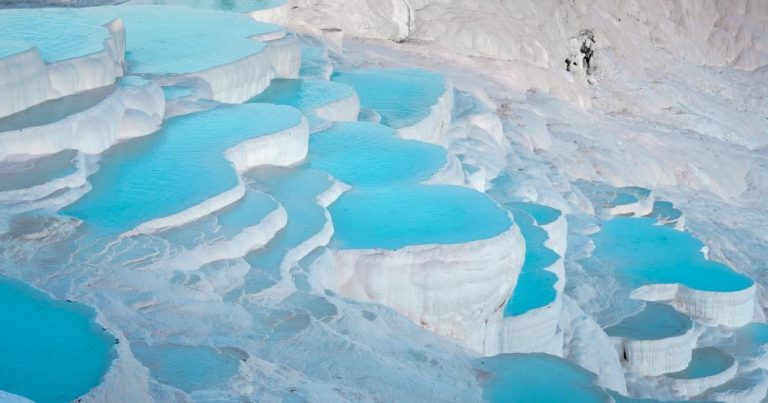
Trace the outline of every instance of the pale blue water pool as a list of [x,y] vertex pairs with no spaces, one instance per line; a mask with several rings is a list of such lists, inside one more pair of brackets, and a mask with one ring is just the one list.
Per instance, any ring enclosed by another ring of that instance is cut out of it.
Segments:
[[446,91],[447,85],[444,77],[440,74],[418,69],[374,69],[338,72],[332,75],[332,80],[351,85],[359,95],[362,106],[377,111],[382,117],[381,123],[397,129],[410,126],[424,119],[429,115],[431,108]]
[[33,43],[16,40],[12,40],[0,39],[0,59],[4,58],[24,52],[34,47]]
[[622,205],[626,205],[638,202],[638,198],[635,195],[627,193],[623,193],[619,192],[613,198],[610,203],[617,206]]
[[531,215],[535,220],[537,225],[542,226],[550,224],[556,221],[561,216],[562,212],[559,210],[545,205],[528,202],[510,202],[503,205],[509,209],[517,209],[522,210]]
[[[126,60],[129,72],[136,74],[180,74],[198,72],[217,66],[231,63],[262,51],[266,46],[262,43],[249,37],[283,30],[279,26],[255,21],[243,14],[211,10],[202,10],[185,7],[159,6],[117,6],[104,8],[120,16],[126,28]],[[222,30],[222,25],[228,29]]]
[[29,127],[40,126],[54,123],[74,114],[82,112],[97,105],[114,92],[117,87],[114,85],[110,85],[47,101],[28,108],[14,114],[0,118],[0,133],[10,131],[20,130]]
[[736,342],[733,348],[734,353],[741,357],[752,357],[757,356],[760,352],[768,343],[768,324],[762,323],[750,323],[735,330]]
[[687,368],[678,372],[667,374],[666,376],[677,379],[693,379],[707,377],[719,374],[730,368],[734,364],[735,360],[731,355],[719,349],[711,347],[698,348],[693,350],[691,360]]
[[558,279],[557,275],[545,269],[555,263],[559,258],[558,254],[543,244],[548,238],[547,232],[536,225],[532,216],[523,210],[512,210],[515,222],[519,227],[526,243],[525,260],[512,295],[504,311],[504,316],[514,316],[521,315],[531,310],[545,306],[555,300],[557,293],[554,287]]
[[[21,45],[17,42],[24,42],[32,44],[38,48],[44,61],[50,63],[79,57],[98,52],[104,49],[104,41],[111,37],[104,25],[115,19],[115,15],[106,10],[90,9],[36,8],[38,9],[10,9],[0,10],[0,36],[4,41],[0,45],[0,54],[18,53]],[[16,44],[7,41],[16,41]]]
[[94,322],[95,313],[91,309],[79,304],[54,300],[45,294],[15,280],[0,275],[0,319],[4,324],[0,337],[0,389],[41,402],[61,402],[74,400],[99,384],[115,356],[114,347],[115,339]]
[[355,95],[354,89],[347,85],[324,80],[309,78],[301,78],[299,79],[273,79],[270,85],[266,90],[247,101],[249,103],[266,103],[292,106],[301,110],[307,117],[312,128],[319,127],[323,120],[315,115],[312,110]]
[[68,150],[34,159],[26,160],[22,162],[0,162],[0,192],[24,189],[44,184],[56,179],[64,177],[75,173],[77,169],[76,159],[77,157],[77,152],[72,150]]
[[80,218],[98,232],[119,233],[129,230],[146,221],[171,215],[198,204],[236,186],[239,178],[233,167],[224,157],[225,150],[248,139],[267,135],[296,126],[301,122],[301,112],[291,107],[260,104],[222,106],[216,109],[182,116],[167,120],[159,132],[116,146],[104,153],[100,170],[88,180],[93,184],[93,189],[77,202],[65,208],[63,213]]
[[683,335],[692,328],[693,324],[692,320],[688,316],[677,311],[672,307],[665,304],[650,302],[646,302],[645,308],[640,312],[632,316],[626,318],[619,323],[604,330],[609,336],[620,337],[635,340],[656,340]]
[[143,343],[132,343],[131,347],[134,354],[150,371],[151,375],[160,382],[180,389],[189,392],[211,388],[218,386],[224,388],[227,381],[238,374],[241,359],[234,354],[208,347],[193,347],[170,344],[155,346],[149,346]]
[[329,65],[328,55],[324,47],[319,44],[308,43],[308,40],[301,42],[301,65],[299,73],[300,77],[309,77],[323,79],[327,79],[331,68]]
[[486,195],[464,187],[445,185],[403,185],[369,188],[354,188],[343,195],[330,208],[335,230],[332,246],[339,249],[370,249],[377,248],[394,250],[410,245],[463,243],[494,237],[509,229],[512,223],[506,211],[500,208]]
[[266,167],[254,170],[248,173],[247,177],[252,187],[271,195],[285,208],[288,216],[288,223],[270,242],[269,247],[251,252],[246,257],[246,261],[256,269],[249,272],[243,291],[252,293],[259,291],[272,285],[280,279],[280,267],[288,252],[322,230],[326,222],[325,211],[322,207],[315,203],[314,199],[332,185],[332,180],[327,173],[303,167],[292,168]]
[[650,216],[662,222],[674,222],[682,217],[682,212],[678,209],[674,207],[673,203],[665,201],[656,201]]
[[564,359],[544,354],[504,354],[476,360],[476,366],[481,371],[478,375],[483,391],[483,398],[491,403],[533,402],[562,403],[578,402],[582,403],[611,401],[607,392],[595,384],[596,375]]
[[398,139],[394,130],[386,126],[363,122],[336,123],[329,129],[311,135],[307,162],[310,167],[325,171],[345,183],[354,186],[379,186],[395,183],[424,181],[432,176],[446,164],[446,153],[444,148],[416,141]]
[[183,86],[164,86],[162,88],[166,101],[174,100],[192,95],[195,91],[195,87]]
[[616,273],[621,281],[633,288],[648,284],[661,284],[680,283],[694,289],[725,292],[742,290],[751,286],[754,282],[746,276],[735,272],[725,265],[707,260],[701,252],[703,244],[689,233],[675,230],[667,226],[657,225],[655,218],[617,217],[604,223],[600,232],[592,236],[596,248],[593,255],[616,268]]
[[129,0],[125,5],[159,5],[178,6],[234,12],[242,13],[277,7],[287,3],[287,0]]

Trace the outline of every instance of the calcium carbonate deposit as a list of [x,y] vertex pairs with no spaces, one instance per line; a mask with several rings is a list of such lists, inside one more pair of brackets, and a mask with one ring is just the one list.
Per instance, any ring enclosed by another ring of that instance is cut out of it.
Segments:
[[762,0],[481,0],[0,0],[0,349],[0,402],[573,402],[696,401],[759,402],[768,400],[768,1]]

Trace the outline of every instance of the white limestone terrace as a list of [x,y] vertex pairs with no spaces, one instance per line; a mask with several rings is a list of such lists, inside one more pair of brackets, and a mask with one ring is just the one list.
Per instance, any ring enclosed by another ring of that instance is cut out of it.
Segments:
[[736,377],[738,369],[738,363],[731,355],[715,347],[701,347],[693,350],[691,360],[687,367],[682,371],[666,374],[665,381],[676,395],[685,398],[692,398],[700,395],[709,389],[722,385]]
[[441,74],[418,69],[368,69],[364,70],[337,71],[332,76],[332,80],[350,85],[354,88],[361,100],[361,106],[376,111],[381,117],[381,123],[396,129],[401,137],[446,146],[444,134],[450,124],[453,108],[453,86]]
[[297,79],[274,79],[265,91],[250,99],[247,103],[268,103],[293,106],[303,111],[309,122],[311,130],[315,132],[328,126],[330,122],[349,121],[356,121],[360,110],[360,101],[354,89],[347,85],[324,80],[305,78]]
[[[101,168],[90,180],[94,189],[75,204],[66,208],[63,212],[82,219],[98,233],[109,234],[134,234],[147,233],[188,223],[216,211],[241,199],[245,193],[245,186],[239,174],[258,165],[291,165],[304,159],[307,151],[308,124],[298,110],[284,106],[250,104],[252,105],[224,106],[211,110],[173,118],[165,122],[162,129],[142,142],[133,142],[112,150],[102,159]],[[198,187],[197,183],[206,183],[205,187]]]
[[[390,119],[386,121],[400,128],[396,130],[371,123],[340,123],[311,137],[308,162],[311,167],[325,170],[353,187],[329,207],[335,230],[330,246],[334,263],[311,274],[320,286],[359,300],[381,303],[391,307],[416,323],[484,354],[496,354],[500,348],[501,307],[514,286],[522,258],[522,246],[519,233],[506,213],[481,193],[455,186],[417,184],[435,175],[446,162],[445,149],[419,141],[399,139],[404,130],[423,121],[435,119],[434,107],[450,88],[440,76],[416,70],[383,70],[374,72],[367,81],[365,71],[356,71],[350,83],[357,90],[366,89],[360,100]],[[343,74],[334,76],[337,81],[345,82]],[[395,98],[402,99],[406,105],[397,105]],[[438,131],[429,136],[440,136]]]
[[167,265],[169,270],[196,270],[205,265],[216,261],[243,257],[251,251],[263,247],[273,239],[275,235],[288,224],[287,210],[271,196],[247,186],[244,196],[239,200],[224,208],[183,226],[169,229],[158,234],[158,236],[181,249],[174,257],[168,260]]
[[93,154],[100,153],[118,142],[152,133],[159,127],[163,116],[165,104],[163,93],[155,83],[135,77],[127,77],[119,80],[117,84],[86,91],[38,104],[9,116],[0,118],[0,160],[15,156],[49,154],[71,149]]
[[268,22],[281,25],[285,25],[288,21],[288,11],[290,6],[287,0],[238,0],[233,2],[229,1],[215,0],[130,0],[121,4],[132,5],[157,5],[180,6],[243,13],[258,21]]
[[85,158],[82,154],[72,150],[67,150],[58,153],[35,158],[16,161],[8,160],[0,162],[0,202],[9,202],[16,203],[37,200],[53,193],[62,188],[73,188],[85,185],[87,175]]
[[[196,78],[200,79],[209,98],[219,102],[230,103],[240,103],[265,90],[272,78],[281,77],[289,78],[297,76],[300,65],[300,52],[297,39],[276,25],[258,22],[242,14],[220,11],[168,6],[123,6],[103,7],[119,16],[125,25],[128,45],[127,66],[128,73],[149,77],[166,86]],[[219,30],[220,26],[227,26],[228,30]]]
[[125,32],[122,22],[115,14],[99,9],[73,10],[52,8],[48,9],[0,9],[0,89],[4,95],[0,101],[0,117],[7,116],[43,102],[83,91],[113,84],[122,74],[125,49]]
[[649,302],[641,312],[625,319],[621,322],[604,330],[613,340],[622,362],[628,370],[644,376],[652,376],[684,370],[691,360],[691,356],[696,344],[696,336],[691,319],[668,305]]
[[[614,274],[633,299],[652,301],[667,301],[696,320],[708,325],[741,326],[753,320],[754,310],[755,284],[750,278],[734,271],[726,265],[710,260],[704,253],[704,245],[689,233],[678,231],[652,217],[622,216],[608,219],[601,225],[601,230],[591,237],[596,248],[592,255],[615,269]],[[589,194],[599,207],[607,194],[610,199],[616,197],[610,190],[606,191],[604,185],[580,182],[579,187],[593,192]],[[653,202],[641,208],[639,197],[631,210],[653,213]],[[645,190],[643,194],[653,194]]]
[[512,213],[526,241],[525,260],[515,288],[505,307],[504,314],[501,351],[505,353],[516,352],[542,352],[559,356],[563,356],[563,334],[559,329],[562,307],[562,293],[565,282],[565,273],[562,257],[545,245],[549,238],[542,226],[550,224],[563,216],[559,211],[549,212],[547,207],[529,203],[516,202],[505,205]]

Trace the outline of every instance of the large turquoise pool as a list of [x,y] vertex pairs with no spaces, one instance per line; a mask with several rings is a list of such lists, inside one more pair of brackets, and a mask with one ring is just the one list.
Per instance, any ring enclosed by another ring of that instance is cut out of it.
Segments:
[[335,230],[332,246],[342,249],[397,249],[410,245],[437,244],[456,244],[491,238],[509,229],[512,223],[506,211],[500,208],[486,195],[464,187],[445,185],[403,185],[371,188],[354,188],[343,195],[330,208]]
[[[129,72],[136,74],[180,74],[198,72],[217,66],[231,63],[262,51],[264,44],[249,37],[282,30],[279,26],[257,22],[243,14],[209,10],[201,10],[185,7],[157,6],[118,6],[104,8],[120,16],[126,28],[126,60]],[[228,28],[222,30],[222,25]]]
[[0,389],[40,402],[60,402],[71,401],[85,394],[100,383],[115,357],[114,347],[115,339],[94,322],[95,315],[92,310],[80,304],[54,300],[45,294],[15,280],[0,275],[0,319],[4,324],[0,337]]
[[679,283],[694,289],[725,292],[742,290],[753,285],[752,280],[722,264],[707,260],[701,251],[703,244],[689,233],[675,230],[667,226],[659,225],[654,218],[617,217],[604,223],[601,230],[592,237],[596,248],[593,255],[614,267],[619,278],[628,286],[634,288],[649,284],[664,284]]

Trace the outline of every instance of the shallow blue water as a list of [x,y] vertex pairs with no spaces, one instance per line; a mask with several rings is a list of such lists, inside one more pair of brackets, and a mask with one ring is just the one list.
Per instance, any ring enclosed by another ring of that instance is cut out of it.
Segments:
[[518,209],[524,211],[532,216],[535,220],[537,225],[542,226],[550,224],[558,219],[562,214],[560,210],[545,205],[528,202],[510,202],[503,205],[509,209]]
[[678,372],[667,374],[668,377],[679,379],[693,379],[711,376],[721,373],[733,365],[736,360],[730,355],[723,351],[713,347],[695,348],[692,353],[692,358],[687,368]]
[[410,182],[419,182],[428,179],[446,164],[446,151],[440,147],[416,141],[398,139],[395,130],[382,125],[360,122],[337,123],[329,129],[311,135],[307,162],[310,167],[325,171],[345,183],[354,186],[378,186],[395,183]]
[[124,4],[131,5],[158,5],[181,6],[196,8],[209,9],[242,13],[264,9],[277,7],[287,2],[287,0],[131,0]]
[[174,100],[188,96],[193,94],[195,90],[193,87],[183,86],[163,86],[162,89],[164,93],[166,101]]
[[544,354],[503,354],[498,356],[482,358],[477,366],[481,372],[478,376],[483,390],[483,398],[491,403],[531,402],[564,403],[608,402],[610,398],[606,391],[594,384],[595,375],[572,363],[560,358]]
[[440,74],[417,69],[373,69],[339,72],[332,74],[332,80],[351,85],[357,92],[360,98],[362,106],[377,111],[382,117],[381,123],[397,129],[410,126],[420,121],[428,116],[432,107],[444,93],[447,87],[444,77]]
[[655,340],[678,336],[685,334],[694,325],[688,316],[677,311],[672,307],[665,304],[651,302],[647,302],[644,310],[634,315],[624,319],[620,323],[605,329],[606,333],[610,336],[621,337],[634,340]]
[[[248,37],[282,30],[279,26],[258,22],[243,14],[209,10],[201,10],[185,7],[159,6],[119,6],[104,8],[119,15],[124,23],[126,31],[126,60],[129,72],[136,74],[178,74],[199,72],[215,66],[231,63],[262,51],[265,45]],[[222,30],[223,25],[228,29]]]
[[[23,164],[18,162],[12,164],[0,162],[0,192],[23,189],[32,187],[47,183],[53,180],[67,176],[75,173],[77,169],[75,160],[77,156],[77,152],[72,150],[67,150],[58,153],[26,161]],[[12,165],[16,168],[8,173],[3,172],[4,165]]]
[[266,103],[292,106],[301,110],[307,117],[310,125],[313,129],[323,124],[324,120],[315,115],[314,109],[355,95],[354,89],[347,85],[324,80],[309,78],[301,78],[299,79],[273,79],[270,85],[265,91],[250,99],[247,103]]
[[650,216],[655,218],[660,221],[668,221],[673,222],[677,220],[682,216],[682,212],[678,209],[674,207],[673,203],[665,201],[656,201]]
[[319,44],[301,43],[301,65],[299,75],[301,77],[309,77],[323,79],[328,78],[326,74],[330,74],[327,69],[329,61],[325,48]]
[[736,339],[736,343],[733,348],[735,353],[741,356],[756,356],[765,345],[768,345],[768,324],[762,323],[751,323],[739,328],[735,331]]
[[555,300],[557,293],[554,286],[558,279],[557,275],[545,269],[553,264],[559,259],[559,255],[543,244],[548,238],[547,232],[535,225],[533,217],[526,212],[519,210],[512,210],[515,222],[519,227],[526,243],[525,260],[512,295],[510,300],[505,308],[504,315],[509,316],[521,315],[531,310],[545,306]]
[[109,11],[98,9],[77,9],[46,8],[42,9],[16,9],[0,10],[0,38],[7,40],[0,43],[0,54],[12,54],[17,53],[22,45],[8,41],[18,41],[32,44],[38,48],[44,61],[50,63],[82,56],[98,52],[104,49],[104,41],[110,38],[109,32],[103,25],[115,19],[115,15]]
[[53,100],[46,101],[9,116],[0,118],[0,133],[10,131],[31,127],[49,124],[59,121],[71,115],[82,112],[95,106],[101,102],[115,91],[116,85],[111,85],[82,92]]
[[396,249],[410,245],[437,244],[453,244],[491,238],[509,229],[512,223],[505,210],[501,209],[486,195],[467,188],[447,185],[403,185],[372,188],[354,188],[343,195],[330,208],[335,230],[332,246],[342,249],[369,249],[373,248]]
[[600,232],[592,236],[596,248],[593,255],[615,267],[618,278],[628,286],[634,288],[648,284],[659,284],[680,283],[697,290],[726,292],[745,289],[753,284],[752,280],[745,276],[735,272],[723,264],[707,260],[700,250],[704,245],[689,233],[675,230],[669,227],[656,224],[656,220],[651,218],[617,217],[604,223]]
[[228,354],[209,347],[193,347],[168,344],[157,346],[149,346],[143,343],[132,343],[132,351],[141,362],[150,370],[150,374],[161,383],[176,387],[187,392],[192,392],[223,385],[230,379],[239,373],[240,360],[232,354]]
[[168,119],[159,132],[114,147],[104,154],[99,171],[89,179],[94,189],[75,203],[65,208],[63,212],[83,220],[99,233],[122,233],[146,221],[171,215],[198,204],[236,186],[239,177],[224,156],[225,150],[245,140],[274,133],[298,125],[301,120],[301,112],[291,107],[260,104],[224,106],[211,110]]
[[0,275],[0,319],[4,325],[0,335],[0,389],[41,402],[57,402],[70,401],[84,394],[100,383],[102,377],[107,371],[115,354],[113,346],[115,339],[94,323],[94,311],[82,305],[53,300],[45,294],[17,281]]
[[611,204],[616,205],[625,205],[634,203],[638,202],[638,198],[632,194],[626,193],[617,193],[613,199],[611,200]]
[[16,40],[12,40],[0,39],[0,59],[8,57],[28,50],[34,46],[34,44],[27,42]]
[[253,270],[247,275],[244,291],[253,293],[272,285],[280,279],[280,267],[288,252],[312,236],[320,232],[326,223],[325,210],[313,200],[332,185],[332,179],[324,172],[300,167],[295,169],[273,167],[256,169],[246,176],[252,182],[250,186],[270,194],[284,207],[288,215],[288,223],[271,241],[267,248],[254,251],[246,256],[246,261],[258,270]]

